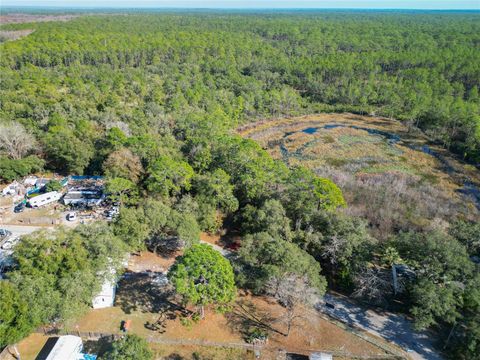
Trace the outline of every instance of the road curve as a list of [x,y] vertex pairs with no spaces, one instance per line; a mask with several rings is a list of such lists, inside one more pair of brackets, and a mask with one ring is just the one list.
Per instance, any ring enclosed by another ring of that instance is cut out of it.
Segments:
[[387,312],[379,312],[369,309],[364,308],[345,297],[339,295],[327,294],[324,297],[324,301],[334,305],[334,309],[324,306],[317,307],[317,309],[325,313],[338,320],[366,331],[372,334],[385,339],[394,343],[407,351],[410,358],[417,360],[441,360],[442,358],[434,349],[432,341],[427,333],[414,331],[412,327],[412,322],[401,315]]

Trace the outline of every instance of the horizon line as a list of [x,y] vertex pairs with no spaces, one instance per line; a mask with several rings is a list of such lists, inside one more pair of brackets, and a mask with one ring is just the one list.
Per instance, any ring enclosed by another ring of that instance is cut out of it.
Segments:
[[64,5],[65,6],[50,5],[24,5],[4,4],[0,4],[0,8],[24,8],[47,9],[117,9],[129,9],[133,10],[138,9],[149,9],[190,10],[270,10],[414,10],[437,11],[476,11],[480,12],[480,8],[409,8],[387,7],[243,7],[239,6],[211,7],[169,6],[151,6],[147,5],[143,6],[86,6]]

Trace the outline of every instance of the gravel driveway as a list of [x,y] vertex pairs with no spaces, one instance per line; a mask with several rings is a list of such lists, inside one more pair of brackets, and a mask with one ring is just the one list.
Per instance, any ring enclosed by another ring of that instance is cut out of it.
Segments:
[[340,296],[329,294],[324,295],[325,302],[334,305],[334,309],[326,306],[322,303],[317,306],[317,309],[339,320],[352,326],[355,326],[375,335],[381,337],[394,343],[407,351],[412,359],[419,360],[423,359],[428,360],[439,360],[443,358],[434,350],[431,339],[426,333],[413,331],[412,322],[401,315],[385,312],[380,313],[370,309],[366,309]]

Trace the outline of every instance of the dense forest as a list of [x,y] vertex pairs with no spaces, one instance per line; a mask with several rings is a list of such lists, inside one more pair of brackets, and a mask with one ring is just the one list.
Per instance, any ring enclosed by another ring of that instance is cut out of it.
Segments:
[[[44,169],[66,174],[99,174],[107,176],[107,189],[111,197],[123,205],[115,224],[38,234],[24,240],[14,255],[18,265],[0,285],[1,304],[0,345],[14,342],[42,323],[70,319],[77,310],[85,306],[99,283],[95,275],[107,268],[105,247],[116,253],[107,255],[120,261],[122,250],[155,249],[165,247],[165,239],[176,237],[184,247],[196,244],[201,230],[214,233],[222,229],[242,235],[241,245],[233,264],[236,285],[256,293],[267,293],[271,282],[289,278],[322,294],[329,287],[371,303],[411,314],[418,328],[436,330],[442,347],[455,359],[474,359],[480,354],[480,268],[472,259],[480,257],[480,224],[459,214],[445,224],[425,226],[408,231],[392,228],[386,236],[376,239],[366,218],[347,215],[342,209],[348,206],[338,185],[302,167],[290,167],[274,160],[257,143],[234,134],[237,126],[254,120],[319,112],[350,112],[391,117],[421,129],[432,139],[473,164],[480,163],[480,25],[478,13],[329,12],[132,14],[83,16],[68,22],[7,25],[1,29],[35,29],[30,36],[1,43],[0,178],[5,182]],[[406,263],[417,275],[402,285],[401,295],[393,294],[388,278],[392,264]],[[80,284],[81,294],[72,302],[73,284]],[[44,257],[46,249],[57,257]]]

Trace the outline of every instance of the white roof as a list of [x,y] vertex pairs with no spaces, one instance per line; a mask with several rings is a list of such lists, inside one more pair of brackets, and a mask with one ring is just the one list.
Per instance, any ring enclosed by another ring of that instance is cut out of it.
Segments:
[[60,199],[62,194],[56,191],[52,191],[47,193],[36,196],[29,199],[30,204],[45,203],[56,201]]
[[95,309],[113,306],[115,297],[116,287],[116,283],[110,280],[111,279],[106,279],[103,284],[100,292],[96,294],[92,301],[92,307]]
[[9,184],[3,188],[2,193],[3,195],[12,194],[10,193],[15,193],[18,186],[18,183],[15,181],[10,184]]
[[107,280],[103,283],[101,290],[96,296],[96,297],[105,296],[109,296],[113,297],[115,293],[115,288],[116,286],[114,282]]
[[28,185],[32,186],[36,184],[37,178],[35,177],[28,177],[22,182],[26,185]]
[[69,335],[59,337],[53,348],[50,352],[46,359],[47,360],[77,360],[81,358],[82,342],[81,338],[76,336]]

